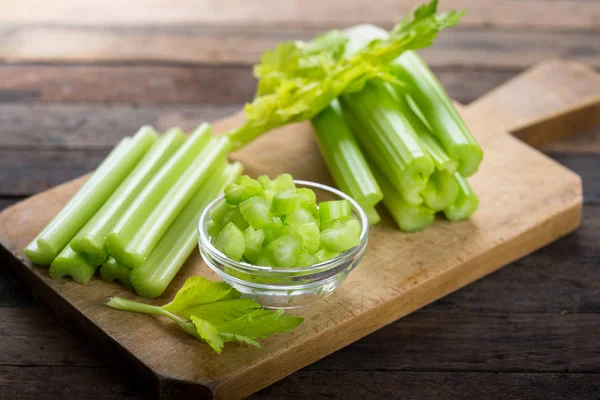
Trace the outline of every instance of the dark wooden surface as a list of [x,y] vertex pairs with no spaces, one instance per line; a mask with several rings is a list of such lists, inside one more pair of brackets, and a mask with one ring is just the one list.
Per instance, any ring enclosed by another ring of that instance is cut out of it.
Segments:
[[[262,2],[264,9],[242,1],[204,2],[186,1],[168,12],[160,12],[160,6],[136,8],[137,1],[131,3],[129,13],[108,13],[118,2],[110,0],[89,9],[56,7],[27,8],[28,0],[0,15],[0,209],[28,196],[92,170],[117,140],[148,122],[162,129],[176,124],[186,128],[230,114],[253,95],[254,84],[250,67],[263,49],[280,39],[307,38],[321,30],[367,20],[390,26],[389,17],[396,16],[411,2],[383,0],[377,3],[335,0],[327,12],[327,1]],[[259,392],[253,398],[373,398],[600,399],[600,204],[600,129],[546,147],[542,150],[583,177],[585,202],[582,227],[578,231],[529,256],[385,328]],[[478,2],[442,0],[442,5],[471,4],[472,11],[462,27],[443,36],[425,55],[454,98],[466,104],[538,61],[560,57],[582,61],[600,69],[600,3],[588,0],[537,0]],[[0,272],[0,399],[142,399],[131,378],[123,377],[44,312],[11,278]],[[345,12],[334,11],[342,4]]]

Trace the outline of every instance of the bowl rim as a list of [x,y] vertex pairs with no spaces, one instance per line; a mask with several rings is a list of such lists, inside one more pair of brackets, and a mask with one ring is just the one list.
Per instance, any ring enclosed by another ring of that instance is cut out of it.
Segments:
[[311,272],[320,273],[336,267],[362,253],[368,242],[369,225],[367,215],[359,204],[351,197],[345,193],[337,189],[327,185],[316,182],[295,179],[294,183],[300,186],[318,189],[328,192],[350,202],[353,210],[358,216],[361,224],[360,243],[332,259],[308,266],[295,268],[282,268],[256,265],[241,261],[237,261],[232,259],[214,247],[207,233],[203,228],[205,220],[209,219],[209,214],[212,208],[224,199],[224,194],[222,194],[209,203],[202,212],[197,224],[197,236],[198,234],[201,250],[207,251],[213,257],[217,258],[219,262],[228,264],[228,266],[246,273],[264,273],[272,276],[303,273],[301,275],[310,275]]

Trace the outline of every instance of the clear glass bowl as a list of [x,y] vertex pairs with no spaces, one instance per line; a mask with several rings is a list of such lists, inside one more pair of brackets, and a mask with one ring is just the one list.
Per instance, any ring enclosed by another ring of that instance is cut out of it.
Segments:
[[207,231],[210,220],[210,213],[213,208],[225,200],[223,194],[207,206],[200,218],[198,225],[198,236],[200,253],[207,265],[226,282],[239,291],[246,297],[252,298],[265,307],[289,309],[304,307],[330,295],[341,285],[348,275],[360,262],[367,246],[369,226],[365,213],[355,201],[343,192],[325,185],[307,181],[295,180],[296,187],[310,188],[316,193],[318,202],[345,199],[350,201],[354,214],[361,226],[360,243],[337,257],[327,261],[310,266],[290,269],[254,265],[241,261],[233,260],[215,248]]

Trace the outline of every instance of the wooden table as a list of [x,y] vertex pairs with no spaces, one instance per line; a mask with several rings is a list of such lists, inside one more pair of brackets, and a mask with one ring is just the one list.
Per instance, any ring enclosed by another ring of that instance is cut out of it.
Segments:
[[[23,0],[5,2],[0,8],[0,208],[93,169],[118,139],[148,122],[160,130],[177,124],[188,130],[201,121],[218,119],[236,110],[253,95],[254,85],[250,67],[263,50],[279,40],[310,37],[319,31],[367,21],[390,27],[393,20],[410,8],[412,1],[382,0],[377,2],[297,0],[252,2],[237,0],[127,1],[107,0],[86,5],[74,0],[42,3]],[[600,129],[546,147],[541,150],[583,176],[585,204],[580,230],[525,258],[389,326],[257,393],[253,398],[440,398],[567,398],[590,399],[600,397],[600,345]],[[453,97],[466,104],[538,61],[560,57],[581,61],[600,69],[600,3],[588,0],[442,1],[442,8],[467,7],[471,9],[460,28],[445,32],[434,47],[422,52]],[[137,399],[142,397],[128,378],[116,374],[108,364],[46,314],[11,278],[0,273],[0,399]]]

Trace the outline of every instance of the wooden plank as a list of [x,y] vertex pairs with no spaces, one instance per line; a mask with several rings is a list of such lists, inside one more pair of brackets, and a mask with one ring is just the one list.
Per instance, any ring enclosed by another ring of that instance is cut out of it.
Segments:
[[541,145],[539,149],[545,152],[565,152],[572,153],[583,152],[596,153],[600,152],[600,128],[596,128],[587,131],[581,132],[575,135],[553,142]]
[[[169,27],[159,29],[127,27],[107,27],[41,26],[5,27],[0,26],[0,61],[16,63],[107,63],[128,64],[151,63],[217,65],[251,65],[258,62],[264,50],[274,47],[277,42],[287,40],[309,40],[317,34],[320,30],[248,30],[220,28]],[[596,33],[574,32],[536,32],[516,30],[501,31],[485,29],[477,30],[467,30],[462,28],[445,31],[436,40],[436,45],[422,51],[426,61],[434,67],[446,67],[450,66],[523,69],[535,63],[551,58],[565,58],[586,63],[595,67],[600,67],[600,47]]]
[[[187,103],[221,105],[241,104],[253,99],[256,82],[249,67],[238,66],[131,66],[65,65],[0,65],[0,97],[4,103],[11,102],[52,102],[73,103],[77,102],[94,103],[108,103],[167,104],[170,109],[173,103],[183,104]],[[438,67],[433,69],[452,97],[463,104],[469,103],[515,75],[518,70],[487,70]],[[4,110],[1,104],[4,125],[10,128],[12,108]],[[215,111],[216,119],[225,116]],[[198,114],[207,107],[199,107]]]
[[19,196],[13,197],[4,197],[0,196],[0,211],[10,206],[23,199],[24,198]]
[[[155,25],[162,27],[166,25],[204,25],[258,27],[308,27],[341,26],[365,22],[389,24],[399,19],[415,6],[415,2],[408,0],[381,0],[376,4],[335,0],[323,2],[317,0],[280,2],[276,0],[264,0],[253,2],[234,0],[186,0],[175,3],[158,0],[132,0],[125,3],[117,0],[98,2],[63,1],[52,5],[31,0],[12,0],[3,6],[0,22],[6,24],[32,23],[65,24],[90,26],[103,25],[132,25],[136,26]],[[564,30],[568,29],[599,30],[600,9],[595,2],[558,0],[554,1],[533,0],[523,1],[498,0],[493,2],[483,2],[475,0],[447,0],[440,3],[440,10],[469,8],[462,22],[464,26],[495,28],[515,28]]]

